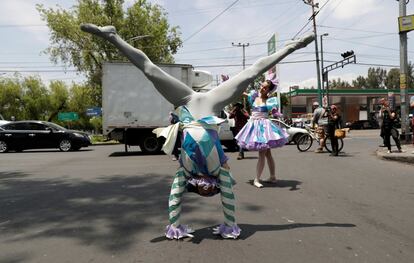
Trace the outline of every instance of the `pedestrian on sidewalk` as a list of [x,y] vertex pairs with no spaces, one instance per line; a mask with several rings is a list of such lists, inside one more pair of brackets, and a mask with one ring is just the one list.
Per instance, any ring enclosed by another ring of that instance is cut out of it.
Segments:
[[[235,103],[229,115],[229,119],[234,119],[235,123],[235,126],[231,128],[234,137],[237,137],[236,136],[245,125],[250,117],[248,113],[244,108],[242,103],[238,102],[236,103]],[[237,160],[245,159],[244,158],[244,151],[243,147],[239,147],[239,154],[237,158]]]
[[388,150],[387,153],[392,153],[391,146],[391,142],[390,137],[392,137],[396,145],[397,149],[398,152],[402,152],[399,137],[399,133],[395,126],[398,122],[398,117],[395,111],[391,109],[390,109],[388,100],[384,100],[382,107],[380,111],[380,115],[383,119],[384,138],[385,144]]
[[[385,142],[384,130],[383,123],[383,118],[380,113],[378,116],[378,122],[380,129],[380,136],[382,139],[382,145],[381,143],[380,147],[386,147]],[[383,105],[385,101],[384,97],[383,99],[382,97],[379,101],[380,104]]]

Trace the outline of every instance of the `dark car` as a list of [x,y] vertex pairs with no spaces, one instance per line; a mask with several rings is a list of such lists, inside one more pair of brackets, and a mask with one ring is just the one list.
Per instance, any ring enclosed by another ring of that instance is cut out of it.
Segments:
[[348,128],[357,130],[364,129],[378,129],[379,127],[379,126],[378,122],[374,121],[366,120],[359,120],[351,123],[346,123],[345,127],[346,126]]
[[0,153],[6,152],[10,150],[21,151],[25,149],[59,148],[61,151],[66,152],[70,150],[78,150],[82,147],[86,147],[92,144],[89,137],[85,132],[70,130],[53,123],[44,121],[17,121],[1,125],[0,128]]

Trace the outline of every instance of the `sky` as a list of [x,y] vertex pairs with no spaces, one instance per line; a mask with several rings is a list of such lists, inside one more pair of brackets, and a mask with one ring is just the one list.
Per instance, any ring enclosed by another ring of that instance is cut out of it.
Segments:
[[[174,56],[176,63],[191,64],[196,69],[208,71],[213,74],[214,79],[221,74],[233,76],[243,70],[243,48],[231,44],[249,44],[245,49],[245,63],[246,67],[267,54],[267,42],[274,33],[277,39],[277,49],[281,48],[291,39],[312,32],[313,28],[309,19],[311,15],[311,7],[300,0],[147,0],[150,2],[162,6],[167,13],[167,17],[171,26],[179,26],[184,44]],[[328,33],[323,38],[323,57],[325,66],[341,60],[340,54],[351,49],[356,54],[357,64],[349,64],[328,73],[331,80],[339,78],[350,82],[358,76],[366,76],[369,67],[381,67],[387,70],[400,65],[398,24],[399,2],[394,0],[315,0],[319,5],[319,12],[316,18],[318,42],[321,34]],[[77,74],[72,67],[51,63],[48,55],[43,52],[49,46],[49,30],[35,8],[36,4],[42,4],[46,7],[56,8],[56,4],[68,10],[76,4],[77,0],[0,0],[0,32],[2,41],[0,41],[0,77],[11,76],[15,71],[23,75],[39,75],[46,83],[55,80],[62,80],[66,82],[80,82],[85,79],[81,74]],[[315,52],[315,45],[312,43],[305,48],[297,51],[285,58],[278,66],[278,73],[281,90],[288,91],[290,86],[308,87],[317,87]],[[408,32],[408,61],[412,61],[414,53],[413,42],[410,37],[414,32]],[[414,1],[407,4],[407,15],[414,14]],[[125,8],[131,5],[135,0],[125,0]]]

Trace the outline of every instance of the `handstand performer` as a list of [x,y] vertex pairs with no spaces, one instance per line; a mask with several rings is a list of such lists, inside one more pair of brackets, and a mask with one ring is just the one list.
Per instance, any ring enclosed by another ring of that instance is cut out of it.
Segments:
[[217,117],[221,110],[240,96],[248,85],[259,75],[269,69],[295,50],[302,48],[314,40],[313,34],[292,42],[279,51],[269,56],[262,58],[232,78],[206,93],[198,93],[183,83],[166,73],[156,65],[141,51],[131,46],[119,36],[113,26],[98,27],[92,24],[82,24],[81,29],[86,32],[99,36],[110,42],[124,54],[153,84],[156,89],[171,103],[177,108],[175,112],[179,118],[179,122],[159,132],[163,136],[167,138],[163,148],[164,152],[171,153],[179,129],[183,131],[181,156],[180,161],[181,166],[174,177],[169,200],[169,219],[170,225],[167,226],[166,235],[169,239],[179,239],[185,237],[192,237],[193,230],[180,223],[181,198],[186,188],[205,196],[211,196],[220,192],[224,216],[224,223],[214,229],[214,234],[218,234],[225,238],[237,238],[240,234],[240,228],[236,225],[235,214],[235,202],[232,188],[234,183],[227,164],[228,159],[225,155],[218,137],[218,125],[224,121]]

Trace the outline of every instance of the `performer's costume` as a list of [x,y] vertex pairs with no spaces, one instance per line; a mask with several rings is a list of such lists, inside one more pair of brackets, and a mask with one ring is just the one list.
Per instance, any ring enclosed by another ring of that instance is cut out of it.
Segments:
[[235,101],[243,92],[248,84],[254,81],[257,76],[265,72],[295,50],[304,47],[313,41],[315,34],[310,34],[301,39],[289,43],[283,48],[269,56],[259,59],[254,64],[232,78],[222,83],[216,88],[204,93],[195,92],[192,88],[181,82],[165,72],[151,61],[142,51],[133,47],[119,36],[113,26],[99,27],[92,24],[82,24],[81,29],[86,32],[96,35],[110,42],[124,54],[136,67],[140,69],[161,95],[168,101],[177,108],[177,114],[180,121],[176,124],[172,125],[165,129],[156,129],[157,135],[167,137],[163,149],[167,153],[171,153],[174,147],[179,128],[183,130],[183,136],[180,168],[176,173],[171,189],[169,204],[169,218],[170,224],[167,228],[166,237],[179,239],[191,235],[192,229],[180,224],[181,198],[185,189],[198,193],[205,196],[210,196],[220,192],[225,219],[224,224],[214,229],[214,233],[226,238],[237,238],[241,232],[235,221],[234,195],[232,189],[234,182],[229,171],[222,166],[227,161],[218,138],[217,127],[223,120],[216,117],[225,106]]
[[258,91],[251,91],[248,96],[248,101],[252,108],[252,113],[250,119],[235,137],[240,147],[250,150],[257,151],[284,146],[288,141],[288,135],[285,130],[281,128],[269,120],[269,111],[274,116],[280,115],[277,110],[278,106],[277,98],[274,97],[268,98],[265,105],[259,106],[255,105],[255,100],[258,95]]
[[234,194],[232,188],[234,181],[229,171],[221,166],[229,160],[223,150],[218,135],[218,125],[226,120],[213,116],[208,116],[196,121],[185,106],[179,106],[175,112],[178,117],[179,122],[166,128],[157,129],[153,131],[159,136],[166,137],[166,142],[162,149],[169,154],[177,137],[178,129],[182,130],[183,134],[180,160],[180,167],[175,176],[171,189],[169,201],[169,217],[170,225],[167,226],[166,236],[171,239],[191,236],[192,231],[189,227],[180,224],[181,200],[182,195],[186,189],[190,192],[194,192],[203,196],[212,196],[220,192],[225,220],[223,224],[214,229],[214,234],[219,234],[226,238],[236,238],[240,235],[240,230],[235,221],[235,214]]

